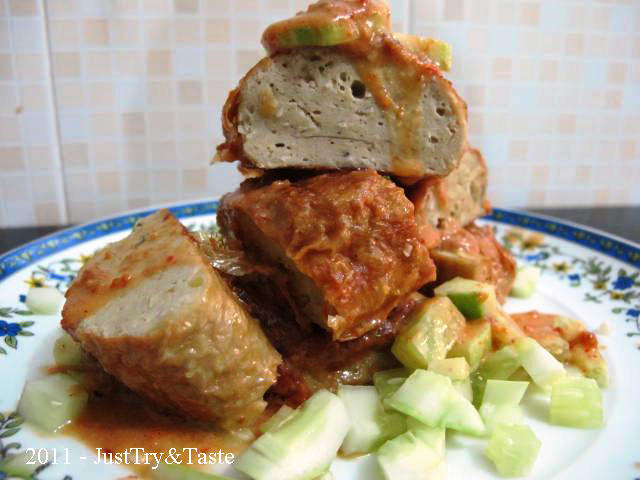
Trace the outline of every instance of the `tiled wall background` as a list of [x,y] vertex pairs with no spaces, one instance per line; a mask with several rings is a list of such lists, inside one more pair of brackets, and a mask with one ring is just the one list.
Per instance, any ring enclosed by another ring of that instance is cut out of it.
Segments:
[[[266,24],[304,8],[307,2],[290,0],[0,0],[0,226],[78,222],[128,209],[179,200],[218,195],[235,187],[240,178],[233,165],[206,165],[221,137],[219,114],[227,93],[242,75],[262,54],[258,40]],[[482,148],[491,166],[491,198],[500,206],[623,204],[640,203],[640,2],[636,0],[394,0],[395,28],[444,39],[454,45],[454,72],[449,76],[470,106],[471,142]]]

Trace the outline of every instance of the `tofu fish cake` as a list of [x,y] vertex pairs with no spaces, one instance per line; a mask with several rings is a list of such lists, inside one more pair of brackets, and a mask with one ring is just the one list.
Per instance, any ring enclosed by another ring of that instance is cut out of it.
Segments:
[[177,413],[210,422],[227,429],[250,425],[265,409],[264,393],[275,381],[281,359],[264,334],[258,321],[251,317],[221,276],[209,263],[192,236],[168,210],[162,210],[139,221],[129,236],[100,250],[84,266],[66,294],[62,325],[104,368],[132,390]]

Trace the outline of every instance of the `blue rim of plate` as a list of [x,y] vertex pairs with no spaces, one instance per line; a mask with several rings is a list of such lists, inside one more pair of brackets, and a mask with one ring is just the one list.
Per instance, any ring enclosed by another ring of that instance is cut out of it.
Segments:
[[[14,273],[48,256],[69,248],[106,235],[130,229],[140,219],[158,210],[158,207],[121,215],[66,229],[28,243],[0,256],[0,282]],[[492,213],[484,218],[496,222],[536,231],[566,240],[618,259],[636,268],[640,268],[640,246],[578,225],[573,225],[556,219],[515,211],[500,209],[494,209]],[[167,207],[177,218],[187,218],[216,213],[219,201],[214,200]]]

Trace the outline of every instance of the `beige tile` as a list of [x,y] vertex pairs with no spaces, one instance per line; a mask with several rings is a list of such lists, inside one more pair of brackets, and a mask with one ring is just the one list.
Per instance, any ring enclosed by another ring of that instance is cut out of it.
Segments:
[[109,22],[105,19],[88,19],[83,21],[83,36],[84,40],[87,45],[106,45],[109,41]]
[[151,144],[151,153],[150,164],[152,170],[163,169],[175,169],[177,165],[176,144],[172,141],[158,141]]
[[153,107],[173,105],[175,102],[175,91],[173,82],[169,81],[157,81],[147,83],[147,103],[149,107]]
[[59,52],[53,54],[53,74],[57,77],[79,77],[81,74],[81,67],[80,54],[75,52]]
[[619,159],[623,161],[627,161],[632,160],[637,158],[639,154],[637,142],[635,139],[625,139],[620,142]]
[[222,50],[208,50],[206,53],[206,70],[209,77],[213,76],[227,80],[230,76],[229,74],[232,70],[232,53],[227,49]]
[[188,81],[178,81],[178,98],[181,104],[199,104],[203,103],[202,82],[198,81],[186,80]]
[[144,33],[145,43],[149,48],[168,47],[172,45],[173,34],[171,21],[164,19],[146,19],[144,22]]
[[[9,50],[11,47],[10,30],[8,21],[4,21],[0,17],[0,49],[5,50]],[[0,2],[0,9],[3,4],[4,3]]]
[[55,85],[57,106],[60,108],[76,108],[83,107],[85,104],[84,94],[81,82],[69,82],[61,83],[59,82]]
[[581,33],[567,33],[565,40],[565,54],[572,56],[579,56],[584,54],[584,35]]
[[609,30],[609,26],[611,15],[611,7],[607,6],[602,6],[592,5],[588,10],[588,22],[587,27],[591,29],[598,30]]
[[112,0],[113,10],[116,13],[122,15],[139,13],[140,9],[140,4],[139,0]]
[[496,6],[494,13],[495,19],[498,23],[505,24],[511,24],[515,22],[517,18],[517,9],[516,11],[517,4],[511,0],[500,0],[502,1],[494,2]]
[[17,146],[15,147],[0,147],[0,172],[13,172],[25,170],[25,163],[22,148]]
[[9,10],[12,16],[37,16],[40,12],[39,3],[35,0],[8,0],[9,6]]
[[188,141],[181,141],[176,144],[176,149],[179,154],[179,165],[182,167],[200,167],[206,165],[208,161],[207,155],[205,153],[205,149],[202,141],[196,140],[190,140]]
[[480,113],[474,112],[473,111],[469,113],[469,133],[473,135],[480,135],[484,133],[484,115]]
[[98,193],[103,194],[110,195],[120,193],[121,189],[121,177],[120,173],[116,172],[98,172],[96,175],[96,180],[98,189]]
[[532,185],[535,187],[541,187],[546,186],[549,182],[549,177],[550,165],[534,165],[532,168]]
[[129,47],[140,43],[140,31],[139,22],[135,20],[123,19],[113,19],[110,23],[110,39],[113,44],[125,46]]
[[583,76],[583,67],[582,63],[573,61],[569,61],[565,59],[565,60],[560,63],[560,75],[559,77],[561,81],[569,83],[574,84],[582,80]]
[[529,147],[529,142],[525,140],[511,140],[509,147],[509,160],[523,160],[527,158]]
[[145,131],[145,121],[144,114],[140,112],[130,112],[128,113],[123,113],[121,118],[122,124],[122,132],[125,137],[144,135]]
[[20,125],[17,117],[13,116],[12,117],[0,116],[0,141],[9,143],[16,142],[20,142],[21,140]]
[[604,108],[611,109],[616,109],[620,108],[622,104],[623,92],[620,90],[607,90],[604,92],[603,103]]
[[494,86],[489,89],[489,103],[493,108],[497,108],[504,109],[510,107],[511,95],[511,90],[510,86]]
[[263,29],[261,21],[257,19],[235,19],[234,22],[235,25],[234,38],[237,44],[242,47],[255,48],[260,46],[261,38]]
[[171,5],[170,0],[142,0],[141,8],[144,13],[151,14],[167,14],[171,12]]
[[127,205],[127,209],[133,210],[142,209],[147,207],[151,205],[151,200],[147,197],[136,197],[134,198],[127,198],[126,201]]
[[528,58],[522,58],[520,59],[514,59],[512,68],[513,74],[513,79],[517,81],[531,81],[537,77],[536,73],[537,71],[537,63],[534,59]]
[[175,41],[177,45],[197,45],[201,43],[200,20],[196,19],[177,19],[174,24],[175,32]]
[[[260,12],[260,0],[232,0],[233,5],[234,4],[236,12],[253,12],[257,13]],[[304,1],[305,7],[311,2]]]
[[12,60],[12,56],[9,54],[0,54],[0,79],[5,81],[12,80],[14,76]]
[[568,5],[568,25],[569,29],[573,30],[577,29],[581,29],[585,26],[586,10],[584,4],[578,4],[574,5]]
[[88,149],[88,143],[74,143],[72,144],[62,144],[62,159],[65,171],[78,170],[83,170],[89,168]]
[[470,51],[480,53],[484,53],[488,50],[489,36],[489,30],[486,28],[471,28],[468,32],[469,47]]
[[37,146],[35,147],[28,147],[26,153],[28,166],[31,172],[49,170],[53,169],[53,154],[51,146]]
[[155,111],[151,112],[148,112],[149,134],[152,138],[165,138],[175,136],[175,122],[174,113],[170,111],[168,112],[162,112]]
[[85,65],[86,73],[89,78],[98,78],[107,77],[112,74],[112,56],[110,52],[106,51],[96,51],[94,52],[90,51],[85,53]]
[[230,27],[230,19],[214,18],[212,19],[208,19],[205,24],[205,39],[207,43],[221,43],[225,44],[231,42]]
[[208,1],[202,2],[202,8],[204,13],[208,15],[220,16],[221,15],[229,15],[231,12],[231,3],[235,0],[220,0],[216,1]]
[[56,179],[53,175],[47,174],[41,174],[37,175],[30,175],[31,188],[34,203],[55,201],[57,196],[58,188],[56,183]]
[[178,176],[176,170],[172,171],[155,171],[151,172],[151,184],[154,194],[158,196],[175,195],[177,188]]
[[[483,2],[472,1],[469,6],[470,12],[470,18],[472,22],[480,24],[484,24],[488,23],[489,19],[489,14],[490,12],[485,3]],[[419,0],[417,3],[421,3]]]
[[22,109],[18,96],[17,88],[10,84],[0,84],[0,114],[14,115]]
[[520,20],[523,24],[532,26],[540,24],[540,2],[534,2],[528,1],[520,4]]
[[24,111],[48,111],[49,107],[48,89],[43,85],[26,85],[21,88],[21,105]]
[[34,206],[35,220],[36,218],[37,225],[43,226],[54,225],[60,225],[61,222],[60,209],[57,203],[53,202],[46,202],[44,203],[39,203]]
[[546,198],[546,194],[545,190],[531,190],[528,194],[528,198],[527,203],[528,201],[529,206],[542,206],[546,205],[545,200]]
[[447,0],[444,5],[444,19],[447,21],[458,21],[464,19],[464,0]]
[[75,202],[70,202],[69,207],[69,217],[70,222],[74,223],[78,223],[88,221],[91,219],[95,218],[96,214],[95,203],[90,201],[77,201]]
[[121,51],[115,53],[115,57],[116,73],[124,75],[140,76],[146,73],[145,56],[143,52],[135,51]]
[[93,141],[91,145],[91,161],[97,171],[115,171],[119,169],[119,144],[113,141],[97,142]]
[[558,78],[558,74],[559,66],[557,61],[553,60],[543,60],[540,65],[540,80],[544,82],[555,82]]
[[145,143],[140,141],[130,141],[123,144],[123,163],[126,169],[131,170],[139,170],[147,168],[147,155]]
[[207,168],[202,168],[200,169],[187,169],[182,171],[182,186],[183,192],[201,193],[205,193],[207,189]]
[[88,106],[93,109],[98,108],[113,107],[115,103],[115,95],[113,85],[110,83],[105,82],[103,83],[92,83],[88,84]]
[[177,115],[177,130],[181,135],[190,137],[202,135],[205,135],[205,128],[206,122],[204,116],[204,112],[199,109],[198,110],[180,111]]
[[570,134],[575,133],[576,127],[576,114],[559,114],[557,122],[557,133],[562,134]]
[[155,50],[147,52],[147,73],[150,75],[170,75],[173,71],[173,64],[171,51],[166,50]]
[[236,59],[237,69],[236,71],[237,75],[243,75],[259,61],[263,57],[263,53],[258,50],[238,50],[236,53]]
[[230,88],[230,84],[228,80],[214,80],[207,82],[207,99],[208,103],[215,106],[216,110],[220,111],[225,102],[229,92]]
[[102,113],[96,114],[90,116],[91,132],[94,137],[114,137],[118,135],[120,131],[118,120],[119,115],[115,113]]
[[90,200],[94,198],[94,193],[93,182],[89,173],[65,173],[65,186],[68,197],[71,202],[69,204],[71,205],[77,201]]
[[148,195],[149,189],[149,173],[146,171],[131,171],[126,173],[125,178],[126,192],[127,196],[132,196],[139,197],[142,195]]
[[498,80],[506,80],[511,79],[512,73],[512,63],[511,59],[507,58],[495,58],[492,63],[492,71],[493,79]]
[[16,54],[14,57],[15,67],[17,78],[22,81],[37,81],[45,78],[44,63],[44,56],[40,54]]
[[78,22],[74,20],[51,20],[49,25],[51,42],[54,50],[65,47],[72,47],[78,45],[79,41],[79,33]]
[[591,176],[592,167],[589,165],[578,165],[575,170],[575,182],[580,185],[590,184]]
[[47,13],[54,18],[60,16],[71,16],[77,12],[77,1],[83,1],[81,0],[47,0]]
[[620,62],[616,62],[608,64],[608,82],[617,84],[624,83],[627,73],[627,64]]
[[28,183],[28,177],[24,175],[13,175],[9,177],[0,176],[0,201],[13,202],[19,202],[25,205],[29,205],[30,201]]
[[198,0],[173,0],[175,13],[182,14],[194,14],[199,12],[199,7]]

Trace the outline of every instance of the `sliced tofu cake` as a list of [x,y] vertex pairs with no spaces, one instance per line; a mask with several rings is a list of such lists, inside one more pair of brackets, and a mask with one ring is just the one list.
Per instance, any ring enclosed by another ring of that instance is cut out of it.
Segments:
[[[231,92],[224,109],[223,126],[226,142],[218,148],[220,159],[229,161],[242,160],[245,166],[267,169],[286,167],[313,169],[340,169],[369,168],[402,177],[421,177],[425,175],[446,175],[457,165],[465,149],[467,136],[466,105],[435,65],[412,69],[390,60],[372,65],[355,58],[338,47],[296,49],[278,53],[259,62],[242,80],[237,89]],[[412,53],[391,36],[386,39],[394,46],[388,52],[403,51],[409,58]]]
[[240,241],[244,250],[251,253],[257,261],[276,267],[274,277],[286,290],[301,323],[315,322],[332,333],[333,339],[342,341],[357,338],[381,324],[393,308],[405,297],[435,278],[435,269],[422,235],[415,221],[414,208],[400,187],[372,170],[323,174],[296,182],[281,180],[251,189],[247,183],[239,190],[223,198],[218,215],[218,223],[226,237]]
[[416,219],[418,223],[427,224],[442,230],[456,229],[471,223],[477,218],[488,213],[490,209],[487,194],[488,173],[486,163],[479,150],[469,147],[465,152],[458,167],[444,178],[435,177],[422,180],[409,189],[409,198],[413,201],[416,208]]
[[186,416],[209,421],[228,429],[250,425],[265,409],[264,393],[275,381],[281,359],[265,336],[258,321],[251,317],[220,275],[208,262],[192,236],[168,210],[162,210],[138,222],[129,236],[98,251],[84,266],[66,294],[62,325],[107,371],[133,390],[151,399],[161,406]]

